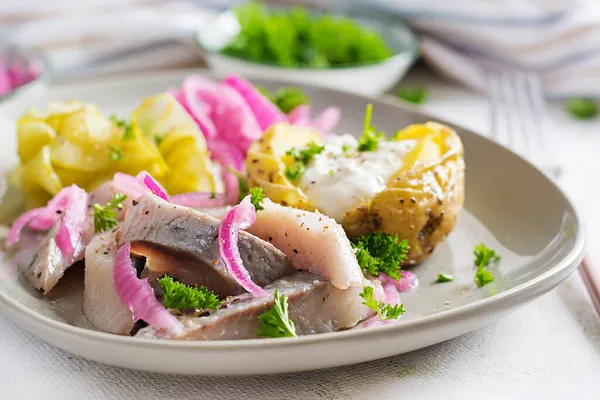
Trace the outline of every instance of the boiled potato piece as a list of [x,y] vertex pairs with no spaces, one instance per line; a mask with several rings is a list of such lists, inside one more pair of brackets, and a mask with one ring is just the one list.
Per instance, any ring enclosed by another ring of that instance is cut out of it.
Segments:
[[51,150],[50,146],[44,146],[33,159],[23,166],[21,178],[23,190],[26,192],[32,193],[37,192],[42,189],[50,195],[54,196],[62,189],[63,185],[59,177],[54,170],[51,161]]
[[275,202],[312,211],[315,207],[304,193],[285,177],[284,173],[286,166],[284,160],[286,151],[294,147],[299,148],[304,146],[313,141],[318,144],[324,144],[323,136],[313,129],[291,125],[284,123],[279,123],[271,125],[263,136],[252,144],[248,151],[246,164],[249,186],[261,186],[265,191],[265,195]]
[[158,148],[169,169],[165,178],[161,180],[168,192],[174,194],[195,191],[202,191],[215,192],[217,186],[205,138],[193,119],[177,101],[173,96],[167,93],[161,94],[145,99],[142,103],[134,112],[132,118],[132,124],[139,126],[140,130],[148,137],[159,141]]
[[[410,246],[407,264],[422,262],[452,230],[456,224],[458,215],[464,201],[464,172],[463,145],[455,131],[441,124],[429,122],[425,124],[412,125],[398,132],[392,140],[414,140],[417,144],[404,156],[402,165],[387,182],[385,189],[355,207],[338,220],[352,239],[366,233],[379,231],[397,235],[401,239],[408,239]],[[277,134],[265,135],[251,146],[246,165],[251,184],[262,186],[269,198],[280,203],[311,210],[315,208],[306,195],[283,175],[284,165],[281,157],[289,147],[302,146],[302,140],[293,137],[295,128],[280,126]],[[274,139],[278,150],[273,152]],[[288,136],[290,143],[285,143]]]
[[58,133],[68,141],[76,145],[89,149],[94,149],[102,146],[106,146],[122,136],[121,131],[107,118],[103,115],[85,110],[81,110],[64,117]]
[[165,157],[165,160],[170,167],[169,173],[164,180],[164,184],[167,191],[171,193],[200,192],[215,192],[215,183],[214,178],[210,169],[210,160],[208,152],[201,152],[196,145],[196,138],[188,138],[179,141],[176,145],[172,146],[169,152]]
[[52,127],[44,122],[38,121],[32,121],[26,122],[19,121],[17,124],[17,131],[18,153],[20,159],[22,163],[27,163],[38,154],[42,147],[51,143],[56,137],[56,133]]
[[131,121],[120,121],[106,116],[96,106],[77,101],[54,102],[41,109],[30,109],[19,119],[17,137],[20,166],[12,176],[12,184],[26,193],[26,199],[31,199],[27,206],[47,200],[66,186],[75,184],[89,191],[111,179],[117,171],[133,175],[145,170],[162,183],[171,194],[197,191],[214,192],[218,188],[222,190],[222,183],[210,158],[205,138],[193,119],[172,95],[162,93],[144,100],[131,116]]

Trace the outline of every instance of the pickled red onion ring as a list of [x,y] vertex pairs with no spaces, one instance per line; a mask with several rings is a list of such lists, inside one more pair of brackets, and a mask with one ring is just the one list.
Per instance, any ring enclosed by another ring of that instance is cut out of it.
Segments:
[[177,331],[183,328],[182,323],[157,301],[154,291],[148,283],[146,279],[139,279],[134,268],[130,258],[131,244],[127,242],[117,251],[114,262],[113,278],[116,292],[120,300],[133,314],[134,321],[142,320],[153,326],[172,331]]
[[239,232],[248,228],[256,221],[256,211],[250,200],[250,196],[246,196],[240,203],[229,210],[225,215],[219,227],[218,233],[219,249],[221,256],[225,262],[228,271],[240,286],[255,296],[260,297],[266,296],[266,291],[256,284],[252,279],[248,271],[243,264],[238,247]]

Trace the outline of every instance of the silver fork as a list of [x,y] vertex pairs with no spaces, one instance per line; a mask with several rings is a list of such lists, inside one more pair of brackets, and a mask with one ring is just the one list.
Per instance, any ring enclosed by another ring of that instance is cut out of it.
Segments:
[[560,167],[552,161],[553,147],[549,132],[546,128],[546,105],[539,77],[536,73],[493,67],[487,71],[487,84],[490,109],[491,137],[496,141],[506,146],[527,159],[555,179],[560,176]]
[[[539,77],[535,72],[520,71],[497,67],[490,67],[486,73],[490,113],[491,137],[497,142],[510,148],[530,161],[556,180],[560,177],[561,170],[558,164],[553,164],[553,155],[554,147],[546,125],[546,105]],[[579,269],[584,282],[598,314],[600,315],[600,263],[594,263],[587,254]]]

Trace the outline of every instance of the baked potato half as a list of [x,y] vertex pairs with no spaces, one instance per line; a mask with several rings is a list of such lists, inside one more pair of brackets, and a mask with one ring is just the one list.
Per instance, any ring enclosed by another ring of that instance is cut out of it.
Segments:
[[[401,167],[388,179],[383,189],[357,205],[337,219],[342,225],[351,239],[369,232],[378,231],[397,235],[401,239],[408,239],[410,249],[406,265],[423,261],[454,228],[464,201],[464,172],[465,168],[462,143],[457,133],[448,127],[437,123],[429,122],[424,124],[412,125],[398,132],[390,141],[410,141],[413,145],[404,156]],[[320,134],[309,129],[294,127],[284,124],[275,124],[261,138],[251,146],[247,159],[247,172],[250,185],[262,186],[269,198],[282,204],[309,210],[319,209],[318,205],[306,195],[296,183],[287,179],[284,171],[287,165],[286,151],[293,147],[301,147],[312,141],[318,144],[325,143]]]

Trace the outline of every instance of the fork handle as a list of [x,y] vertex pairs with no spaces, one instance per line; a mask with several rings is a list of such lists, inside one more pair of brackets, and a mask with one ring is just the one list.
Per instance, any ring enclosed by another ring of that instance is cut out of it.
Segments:
[[585,257],[580,267],[580,271],[581,275],[589,293],[598,315],[600,318],[600,259],[594,255],[588,252]]

